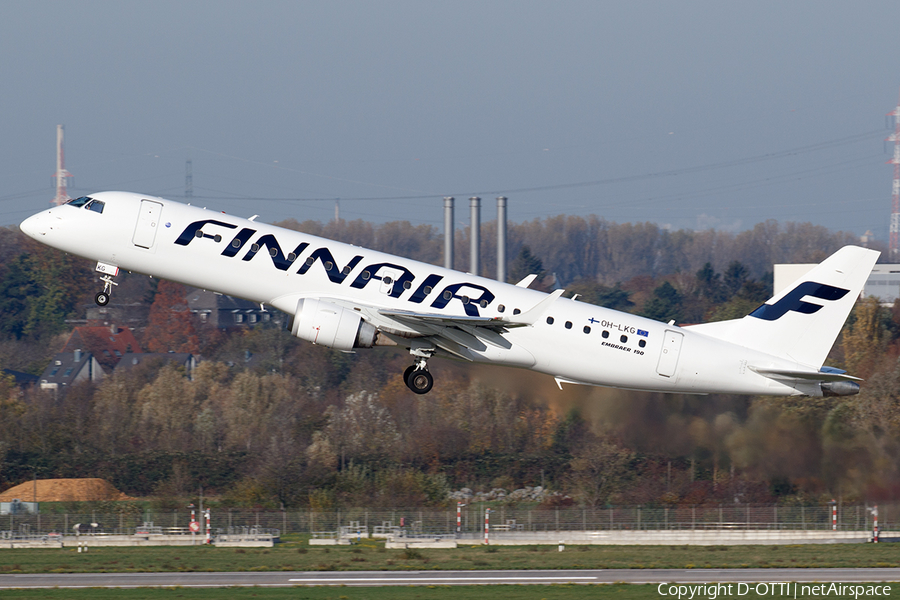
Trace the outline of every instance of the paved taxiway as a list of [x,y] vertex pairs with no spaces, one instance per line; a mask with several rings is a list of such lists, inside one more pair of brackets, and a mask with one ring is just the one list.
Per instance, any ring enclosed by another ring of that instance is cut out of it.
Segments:
[[900,581],[900,568],[822,569],[652,569],[489,571],[366,571],[264,572],[201,573],[87,573],[65,574],[0,574],[0,589],[57,587],[61,588],[110,587],[122,588],[180,586],[187,587],[214,587],[247,586],[282,587],[308,585],[384,586],[399,585],[457,585],[573,583],[590,584],[623,582],[628,583],[708,583],[823,582],[865,582]]

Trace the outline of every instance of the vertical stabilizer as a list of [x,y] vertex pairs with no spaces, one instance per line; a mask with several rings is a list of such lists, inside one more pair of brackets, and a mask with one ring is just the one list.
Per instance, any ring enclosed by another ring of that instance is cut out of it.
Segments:
[[689,329],[736,344],[817,368],[822,365],[855,303],[880,253],[858,246],[846,246],[828,258],[767,302],[742,319],[692,326]]

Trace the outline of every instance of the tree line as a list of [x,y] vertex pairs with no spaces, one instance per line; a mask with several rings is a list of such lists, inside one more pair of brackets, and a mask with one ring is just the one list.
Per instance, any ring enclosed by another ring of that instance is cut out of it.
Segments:
[[[382,349],[346,354],[300,342],[278,328],[267,326],[231,333],[213,330],[189,319],[181,286],[129,275],[122,278],[122,297],[151,304],[149,322],[135,332],[145,349],[195,352],[204,359],[191,375],[168,363],[147,363],[94,384],[79,384],[60,397],[36,388],[22,390],[6,379],[0,385],[0,488],[34,477],[105,477],[124,492],[175,504],[201,486],[230,506],[308,507],[443,505],[451,489],[513,488],[541,484],[564,493],[547,502],[601,506],[608,503],[663,504],[718,502],[810,502],[841,495],[846,501],[895,498],[900,489],[899,312],[867,300],[857,306],[828,363],[868,378],[859,396],[838,399],[697,397],[572,387],[560,391],[544,375],[436,360],[431,365],[443,384],[423,398],[409,393],[400,377],[410,358],[400,351]],[[744,233],[669,231],[651,224],[615,224],[596,217],[557,217],[509,225],[511,280],[529,273],[545,274],[544,285],[561,284],[582,300],[661,319],[694,322],[743,316],[770,295],[772,262],[817,262],[852,239],[808,224],[763,223]],[[34,373],[41,371],[95,291],[89,263],[33,244],[12,230],[0,230],[0,366]],[[434,227],[341,221],[336,223],[281,223],[292,228],[434,263],[441,262],[442,239]],[[485,233],[484,273],[493,271],[490,235]],[[465,232],[459,231],[457,265],[465,269]]]

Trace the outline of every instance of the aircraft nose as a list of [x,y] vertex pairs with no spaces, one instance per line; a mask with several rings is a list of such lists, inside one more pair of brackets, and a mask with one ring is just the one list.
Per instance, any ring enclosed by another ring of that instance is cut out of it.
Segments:
[[46,234],[46,218],[42,218],[42,214],[37,214],[26,219],[20,223],[19,227],[22,232],[32,238],[38,238],[38,237]]

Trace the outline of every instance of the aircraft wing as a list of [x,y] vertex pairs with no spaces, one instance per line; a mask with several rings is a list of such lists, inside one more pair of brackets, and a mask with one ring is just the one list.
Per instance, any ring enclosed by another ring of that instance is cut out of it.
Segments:
[[[548,295],[530,309],[512,318],[471,316],[455,316],[436,313],[424,313],[392,309],[377,309],[377,315],[382,318],[388,318],[403,325],[406,329],[414,331],[420,336],[428,339],[438,347],[451,354],[467,360],[472,360],[467,351],[472,350],[480,352],[484,351],[488,345],[507,350],[513,346],[502,334],[513,328],[531,326],[562,294],[564,290],[560,289]],[[388,331],[387,336],[394,338],[399,343],[403,343]]]
[[473,360],[467,350],[480,352],[485,350],[487,345],[508,349],[512,344],[502,336],[509,327],[523,326],[525,324],[512,324],[500,318],[492,317],[449,316],[429,313],[417,313],[409,311],[382,309],[377,314],[399,322],[446,352],[467,360]]
[[526,326],[526,323],[514,322],[498,317],[451,316],[433,313],[422,313],[400,310],[380,309],[378,313],[385,316],[399,319],[413,326],[418,322],[426,324],[445,327],[454,326],[480,327],[501,333],[509,328]]

